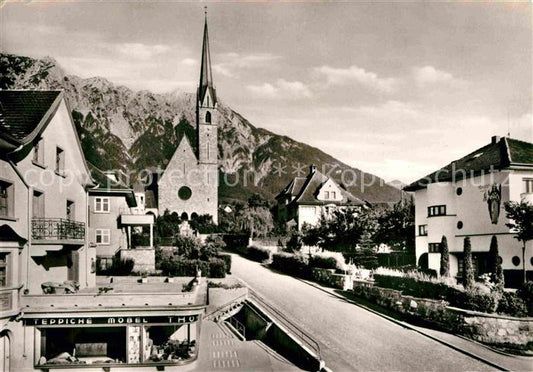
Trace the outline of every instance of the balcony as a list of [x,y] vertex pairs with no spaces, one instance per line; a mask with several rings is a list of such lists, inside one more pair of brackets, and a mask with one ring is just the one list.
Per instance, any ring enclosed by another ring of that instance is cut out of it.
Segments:
[[78,245],[84,245],[86,228],[84,223],[61,218],[32,218],[32,244],[55,244]]

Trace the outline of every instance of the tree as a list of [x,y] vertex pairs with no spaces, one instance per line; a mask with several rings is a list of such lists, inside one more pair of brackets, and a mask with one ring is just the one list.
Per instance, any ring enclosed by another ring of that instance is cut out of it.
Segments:
[[464,287],[469,290],[473,285],[474,281],[474,274],[472,258],[471,243],[469,237],[465,237],[464,242],[464,249],[463,253],[464,257],[463,273]]
[[496,236],[492,236],[489,252],[488,261],[488,265],[489,273],[491,277],[491,280],[495,285],[498,290],[503,290],[504,286],[504,281],[503,272],[501,264],[501,260],[499,256],[498,243]]
[[526,245],[528,241],[533,240],[533,205],[526,202],[507,202],[503,205],[505,206],[506,216],[511,222],[505,225],[511,229],[514,230],[515,238],[521,242],[522,242],[522,253],[523,275],[523,282],[526,283],[526,264],[525,257]]
[[354,258],[356,264],[360,264],[366,267],[372,267],[377,261],[375,249],[375,244],[371,238],[377,229],[377,215],[375,211],[370,209],[364,209],[360,210],[352,209],[347,209],[343,210],[335,210],[330,217],[322,215],[318,223],[314,226],[304,226],[303,233],[303,242],[308,245],[315,245],[325,250],[333,251],[342,253],[346,260],[350,258]]
[[450,271],[449,258],[449,252],[448,247],[447,240],[446,236],[443,235],[441,241],[440,248],[441,252],[440,263],[440,275],[445,277],[449,277],[450,276],[449,269]]
[[378,244],[386,244],[394,250],[407,251],[414,251],[415,247],[415,222],[414,203],[411,201],[406,202],[400,201],[394,205],[393,209],[386,209],[380,212],[377,218],[378,227],[376,232],[373,237],[374,242]]

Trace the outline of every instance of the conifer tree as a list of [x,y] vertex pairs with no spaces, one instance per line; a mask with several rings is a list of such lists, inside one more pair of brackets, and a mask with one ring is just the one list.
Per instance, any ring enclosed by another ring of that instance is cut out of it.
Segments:
[[495,285],[498,290],[503,290],[504,286],[504,281],[503,272],[499,255],[497,236],[492,236],[489,252],[488,262],[488,266],[489,272],[491,276],[491,280]]
[[441,240],[440,249],[441,253],[440,262],[440,275],[446,277],[450,276],[449,275],[449,252],[448,247],[447,240],[446,236],[443,235]]
[[469,237],[465,237],[464,242],[464,249],[463,254],[464,258],[463,273],[464,286],[467,290],[472,287],[474,282],[474,277],[472,257],[471,244]]

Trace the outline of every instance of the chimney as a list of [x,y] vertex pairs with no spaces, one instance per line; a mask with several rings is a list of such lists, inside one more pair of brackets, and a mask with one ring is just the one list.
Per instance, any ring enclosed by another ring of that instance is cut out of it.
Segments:
[[315,164],[311,164],[309,168],[310,174],[312,174],[316,171],[317,167]]
[[491,144],[494,144],[499,143],[500,139],[500,136],[492,136],[491,140]]

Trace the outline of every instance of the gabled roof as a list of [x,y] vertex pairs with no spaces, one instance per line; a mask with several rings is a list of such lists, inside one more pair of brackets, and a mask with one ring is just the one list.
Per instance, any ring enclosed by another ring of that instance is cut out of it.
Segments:
[[405,187],[404,191],[415,191],[424,188],[430,183],[445,182],[464,179],[478,176],[483,173],[516,167],[522,167],[533,168],[533,143],[518,140],[505,137],[501,138],[494,137],[491,143],[474,151],[471,153],[420,179]]
[[346,205],[363,205],[365,203],[341,187],[332,179],[331,179],[341,192],[343,199],[342,201],[325,201],[317,199],[320,189],[330,178],[324,175],[313,167],[311,167],[311,170],[307,177],[295,177],[282,191],[276,198],[280,198],[288,195],[295,198],[294,203],[302,205],[323,205],[327,204]]
[[125,197],[129,207],[133,207],[137,206],[137,205],[133,189],[127,185],[120,181],[120,177],[116,177],[117,181],[112,180],[107,176],[105,172],[99,169],[91,163],[88,163],[92,178],[96,181],[97,185],[95,188],[89,189],[89,194],[99,194],[103,193],[107,194],[122,195]]
[[14,147],[6,150],[13,150],[19,146],[24,145],[32,141],[48,123],[59,106],[62,98],[62,91],[41,91],[19,90],[0,90],[0,137],[12,144]]

